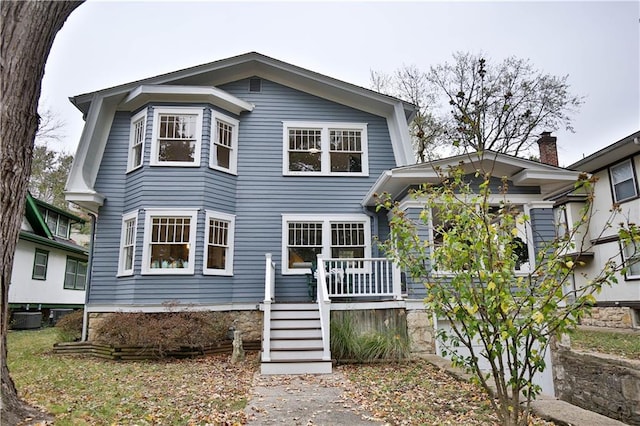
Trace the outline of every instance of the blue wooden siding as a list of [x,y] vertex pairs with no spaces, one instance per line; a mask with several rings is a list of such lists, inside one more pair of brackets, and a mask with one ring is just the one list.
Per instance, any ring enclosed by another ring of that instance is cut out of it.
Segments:
[[[395,166],[386,119],[341,105],[265,80],[260,93],[248,93],[248,79],[224,85],[222,89],[255,105],[255,110],[240,116],[237,176],[209,168],[211,105],[191,105],[205,107],[200,167],[150,167],[153,104],[148,107],[144,160],[141,168],[126,174],[131,113],[116,113],[96,182],[96,190],[106,196],[105,205],[100,209],[96,234],[94,265],[90,296],[90,304],[157,304],[169,301],[185,303],[252,303],[262,301],[264,294],[265,253],[272,253],[278,271],[276,297],[280,300],[299,300],[307,296],[305,276],[281,276],[282,214],[362,214],[360,201],[382,171]],[[282,176],[283,153],[282,120],[333,121],[367,123],[369,155],[369,177],[336,177]],[[197,229],[195,274],[191,276],[140,275],[144,229],[144,208],[167,207],[199,209]],[[205,208],[236,215],[234,266],[234,277],[202,276],[205,224]],[[136,245],[136,259],[133,277],[117,277],[122,213],[139,210]]]
[[549,243],[553,241],[556,237],[556,230],[553,212],[553,209],[549,208],[536,208],[530,210],[530,217],[535,250],[536,256],[540,250],[548,247]]

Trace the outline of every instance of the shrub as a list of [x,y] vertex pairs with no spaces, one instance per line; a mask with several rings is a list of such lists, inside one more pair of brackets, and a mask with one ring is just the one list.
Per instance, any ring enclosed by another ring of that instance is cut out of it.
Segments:
[[57,321],[55,327],[57,332],[58,342],[71,342],[80,340],[82,333],[84,311],[80,309],[65,315]]
[[176,350],[182,347],[202,347],[226,339],[226,334],[232,322],[231,316],[227,313],[194,311],[182,311],[180,312],[152,313],[131,313],[119,312],[108,315],[96,328],[96,342],[112,345],[134,346],[155,352],[158,356],[165,356],[167,351]]
[[394,360],[396,361],[408,358],[409,348],[409,343],[407,338],[391,330],[384,332],[372,332],[361,334],[358,333],[352,319],[348,317],[345,317],[340,320],[331,321],[331,351],[333,356],[338,360],[354,360],[358,362],[370,362],[376,360]]

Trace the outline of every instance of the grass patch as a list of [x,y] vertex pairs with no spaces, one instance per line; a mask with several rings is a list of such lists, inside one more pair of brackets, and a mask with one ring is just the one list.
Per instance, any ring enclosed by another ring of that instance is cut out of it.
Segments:
[[43,407],[55,416],[55,425],[161,424],[165,425],[242,424],[246,422],[246,414],[242,411],[247,404],[253,375],[259,365],[255,354],[249,354],[247,362],[240,364],[230,364],[230,355],[219,355],[183,360],[142,361],[138,362],[116,362],[85,356],[55,355],[50,352],[57,337],[56,329],[49,328],[36,331],[13,331],[8,334],[8,360],[9,368],[21,397],[31,404]]
[[606,331],[600,331],[589,329],[578,329],[569,334],[571,341],[571,345],[573,349],[609,354],[631,359],[640,360],[640,333],[634,332],[622,333]]

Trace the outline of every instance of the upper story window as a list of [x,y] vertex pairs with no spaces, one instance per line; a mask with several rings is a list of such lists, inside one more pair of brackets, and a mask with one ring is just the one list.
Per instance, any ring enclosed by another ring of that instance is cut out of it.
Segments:
[[135,258],[135,245],[136,237],[137,219],[138,211],[133,211],[135,212],[128,213],[123,216],[121,236],[121,243],[119,263],[118,274],[119,276],[132,275],[133,273]]
[[154,118],[151,157],[151,166],[192,166],[196,167],[200,165],[200,158],[202,135],[202,128],[203,112],[202,108],[156,108],[154,112]]
[[295,122],[283,122],[284,155],[283,170],[284,175],[327,175],[350,176],[368,176],[368,153],[367,130],[366,124],[358,123]]
[[59,214],[51,210],[41,207],[40,211],[49,229],[53,235],[65,239],[69,239],[70,226],[70,222],[68,217]]
[[233,269],[234,233],[235,220],[235,216],[219,212],[207,211],[206,219],[205,251],[204,256],[205,262],[202,274],[221,275],[233,275]]
[[48,259],[49,252],[47,251],[36,248],[35,251],[34,262],[32,274],[32,278],[36,280],[46,280],[47,277]]
[[237,174],[237,163],[238,133],[239,121],[230,117],[221,114],[212,110],[212,126],[211,133],[212,141],[210,153],[210,167],[233,174]]
[[144,228],[144,239],[142,269],[142,274],[194,274],[196,229],[197,225],[197,209],[178,209],[174,210],[166,209],[146,209]]
[[627,160],[625,161],[613,166],[609,168],[613,192],[614,202],[621,202],[638,196],[637,184],[631,160]]
[[147,110],[145,109],[132,117],[131,123],[129,149],[129,155],[127,168],[127,172],[138,168],[142,166],[143,158]]
[[328,258],[355,259],[370,257],[371,251],[371,241],[369,217],[361,215],[324,215],[319,220],[318,215],[283,215],[283,274],[303,274],[308,272],[312,263],[316,261],[318,253]]

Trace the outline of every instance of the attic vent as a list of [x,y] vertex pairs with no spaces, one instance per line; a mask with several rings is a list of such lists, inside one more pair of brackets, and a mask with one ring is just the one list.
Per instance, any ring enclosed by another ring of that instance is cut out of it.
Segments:
[[249,92],[261,92],[261,79],[259,78],[251,78],[249,82]]

